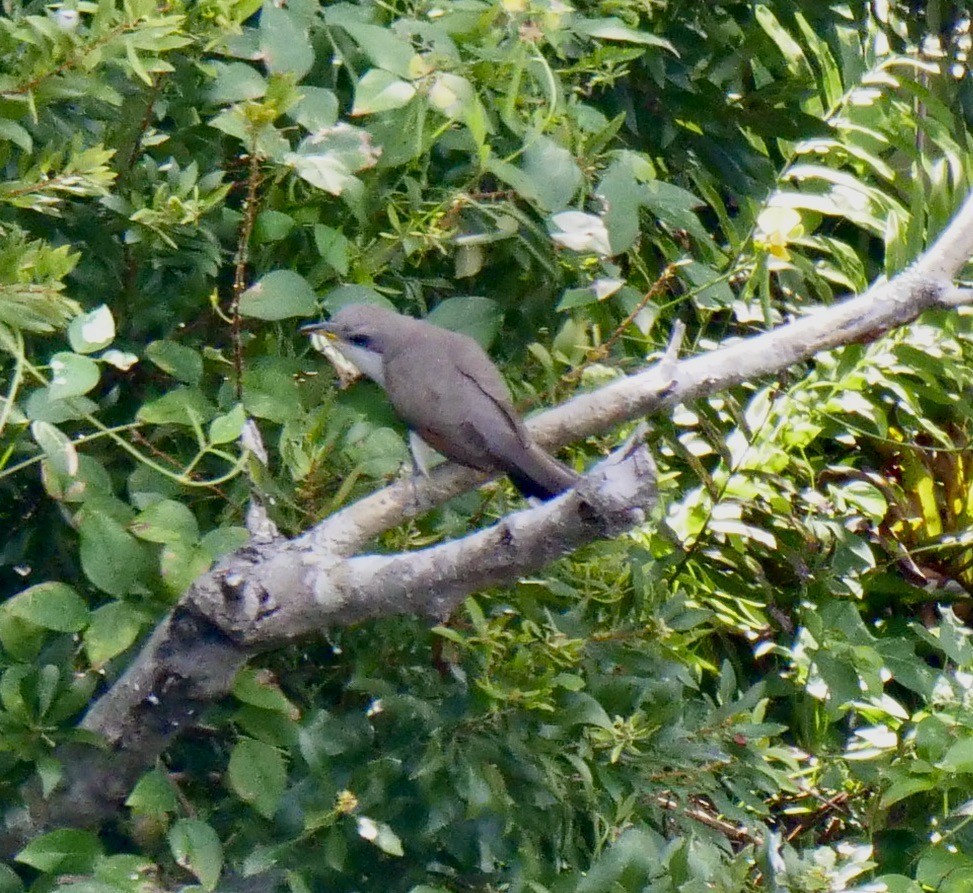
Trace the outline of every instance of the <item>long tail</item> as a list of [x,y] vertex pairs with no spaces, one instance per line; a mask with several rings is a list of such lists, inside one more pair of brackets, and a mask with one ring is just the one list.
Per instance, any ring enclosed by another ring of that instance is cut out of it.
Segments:
[[512,482],[524,496],[547,500],[574,486],[579,476],[572,470],[533,443],[530,448],[520,455],[518,464],[509,464],[504,468]]

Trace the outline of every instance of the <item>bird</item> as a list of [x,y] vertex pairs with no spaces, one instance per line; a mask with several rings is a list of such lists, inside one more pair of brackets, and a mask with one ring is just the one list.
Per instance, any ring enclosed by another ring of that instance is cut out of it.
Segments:
[[430,447],[459,464],[488,473],[506,473],[523,496],[547,500],[569,489],[578,481],[578,475],[535,443],[513,406],[509,390],[499,370],[478,343],[468,336],[373,304],[349,304],[340,308],[328,321],[309,324],[300,329],[306,334],[325,333],[339,353],[362,373],[383,388],[397,416]]

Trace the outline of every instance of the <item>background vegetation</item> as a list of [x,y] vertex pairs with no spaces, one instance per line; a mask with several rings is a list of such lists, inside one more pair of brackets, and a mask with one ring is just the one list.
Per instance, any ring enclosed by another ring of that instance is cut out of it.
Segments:
[[[0,29],[0,506],[0,793],[13,811],[30,777],[50,791],[60,776],[53,746],[72,739],[77,719],[193,577],[246,539],[240,521],[251,491],[262,495],[284,533],[297,532],[396,473],[407,455],[401,430],[372,386],[342,392],[295,326],[348,300],[380,300],[470,332],[492,347],[525,410],[645,365],[681,319],[694,352],[764,328],[902,269],[941,228],[971,186],[969,16],[962,3],[626,0],[396,0],[356,3],[110,0],[56,4],[4,0]],[[254,880],[254,889],[400,891],[940,890],[973,890],[973,660],[968,589],[973,586],[970,315],[934,313],[908,329],[651,421],[666,509],[644,530],[585,550],[510,590],[480,593],[437,629],[405,617],[329,632],[241,674],[234,695],[147,772],[110,828],[56,831],[32,841],[0,870],[0,890],[129,891]],[[387,550],[423,545],[503,514],[516,498],[501,481],[385,538]],[[236,442],[246,417],[257,421],[272,455],[266,472]],[[615,435],[573,449],[578,468],[615,442]]]

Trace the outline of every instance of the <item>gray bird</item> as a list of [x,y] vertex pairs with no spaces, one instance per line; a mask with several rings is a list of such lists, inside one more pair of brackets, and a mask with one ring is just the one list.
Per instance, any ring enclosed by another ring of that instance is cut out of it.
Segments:
[[496,366],[476,341],[465,335],[371,304],[344,305],[329,321],[302,326],[303,333],[325,332],[339,352],[365,375],[383,387],[397,416],[428,445],[457,463],[486,472],[505,472],[524,496],[548,499],[575,485],[578,475],[534,443],[512,404],[509,392]]

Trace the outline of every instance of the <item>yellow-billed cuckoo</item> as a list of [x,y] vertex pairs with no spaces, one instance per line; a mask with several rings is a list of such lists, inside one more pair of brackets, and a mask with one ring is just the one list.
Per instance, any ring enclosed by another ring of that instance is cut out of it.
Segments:
[[547,499],[571,487],[579,476],[539,447],[532,439],[512,405],[510,394],[497,368],[477,342],[468,336],[373,305],[359,304],[342,307],[329,321],[301,327],[305,333],[325,332],[342,355],[385,390],[395,412],[425,443],[455,462],[486,472],[506,472],[523,495]]

